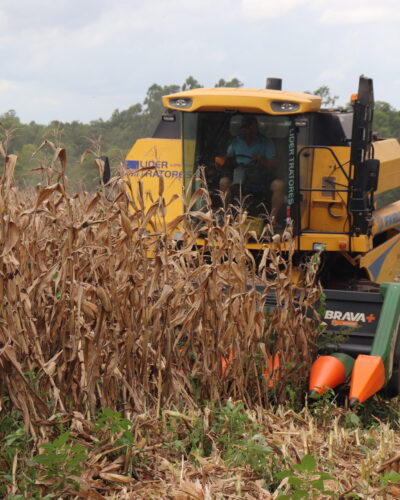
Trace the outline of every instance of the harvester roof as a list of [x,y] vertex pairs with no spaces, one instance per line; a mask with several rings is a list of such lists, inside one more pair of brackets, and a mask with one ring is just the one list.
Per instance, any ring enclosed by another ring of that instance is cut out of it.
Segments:
[[285,114],[295,114],[320,110],[321,102],[321,97],[310,94],[266,89],[249,89],[239,88],[219,87],[217,88],[202,88],[184,91],[168,95],[163,97],[163,105],[167,108],[189,112],[198,111],[219,111],[228,110],[252,113]]

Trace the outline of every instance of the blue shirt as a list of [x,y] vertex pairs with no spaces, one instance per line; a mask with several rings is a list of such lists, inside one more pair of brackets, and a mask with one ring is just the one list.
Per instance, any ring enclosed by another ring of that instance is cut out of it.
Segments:
[[254,142],[249,145],[242,136],[238,136],[233,139],[227,150],[227,155],[230,156],[235,155],[238,163],[247,164],[251,162],[251,158],[255,155],[260,155],[262,158],[269,159],[276,155],[276,151],[275,146],[272,140],[259,134]]

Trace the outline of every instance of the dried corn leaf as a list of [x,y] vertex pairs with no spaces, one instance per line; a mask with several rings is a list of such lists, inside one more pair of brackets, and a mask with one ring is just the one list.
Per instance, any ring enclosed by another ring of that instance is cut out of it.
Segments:
[[134,481],[131,477],[125,476],[121,474],[114,473],[100,472],[99,477],[109,482],[112,482],[122,484],[132,484]]
[[1,257],[3,257],[9,253],[12,250],[19,240],[20,234],[18,227],[14,222],[10,221],[8,224],[6,236],[5,240],[4,249],[2,254]]

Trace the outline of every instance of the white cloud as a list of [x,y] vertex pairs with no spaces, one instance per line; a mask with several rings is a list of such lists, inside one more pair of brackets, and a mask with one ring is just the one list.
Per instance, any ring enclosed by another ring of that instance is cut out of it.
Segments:
[[381,5],[373,6],[363,5],[355,9],[353,5],[337,9],[330,8],[323,11],[319,17],[319,23],[337,25],[355,24],[378,23],[382,21],[394,21],[400,19],[400,11],[397,9],[393,10]]
[[288,13],[310,2],[312,0],[242,0],[242,7],[244,15],[248,18],[254,20],[273,19]]
[[11,92],[16,91],[19,87],[20,89],[21,85],[19,82],[4,79],[0,80],[0,96],[2,92]]
[[337,82],[343,82],[346,78],[347,73],[348,69],[347,67],[336,67],[333,69],[326,69],[320,72],[317,76],[318,82],[322,85],[326,85],[328,81],[331,87],[334,87]]
[[282,76],[286,87],[295,90],[313,89],[328,84],[333,94],[346,98],[354,90],[359,74],[363,73],[374,78],[381,93],[380,98],[400,108],[400,103],[395,81],[399,80],[397,57],[400,47],[397,23],[392,21],[400,10],[397,0],[303,0],[110,0],[0,0],[0,56],[2,64],[0,87],[0,113],[14,107],[21,119],[37,121],[108,118],[115,108],[123,109],[143,100],[147,88],[154,83],[165,84],[182,83],[189,74],[205,85],[213,85],[220,78],[238,77],[247,86],[261,87],[267,76]]
[[305,17],[308,16],[308,22],[315,17],[320,23],[325,24],[340,25],[353,24],[374,23],[382,21],[392,21],[400,19],[400,12],[398,0],[382,0],[378,3],[374,0],[337,0],[329,2],[325,0],[241,0],[243,13],[247,19],[254,21],[261,21],[269,19],[275,19],[281,16],[288,15],[296,13],[299,17],[299,22],[305,22]]
[[116,93],[107,95],[100,92],[91,94],[80,91],[56,88],[50,85],[46,85],[44,81],[31,81],[20,82],[0,80],[0,114],[14,108],[23,123],[33,120],[40,123],[48,123],[53,120],[68,121],[79,120],[85,122],[102,117],[108,119],[115,108],[125,109],[132,104],[132,96],[128,94]]

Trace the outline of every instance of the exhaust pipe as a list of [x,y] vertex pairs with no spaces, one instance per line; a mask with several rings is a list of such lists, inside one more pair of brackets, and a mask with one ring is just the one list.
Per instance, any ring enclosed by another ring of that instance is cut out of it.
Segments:
[[280,78],[267,78],[266,83],[266,89],[275,90],[282,90],[282,79]]

